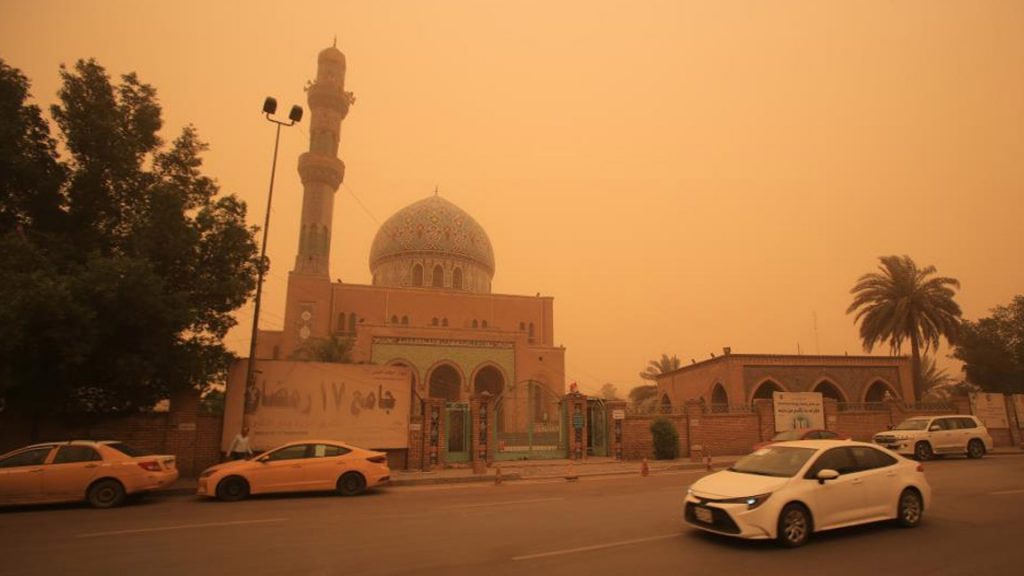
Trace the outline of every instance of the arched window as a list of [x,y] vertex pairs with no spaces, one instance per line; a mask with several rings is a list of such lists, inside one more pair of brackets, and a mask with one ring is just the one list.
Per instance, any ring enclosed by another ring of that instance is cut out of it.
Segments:
[[345,313],[339,313],[337,316],[337,323],[336,332],[344,332],[346,327],[346,317]]
[[442,318],[441,324],[443,327],[447,327],[448,325],[448,320],[445,316],[445,318]]
[[524,322],[520,322],[519,325],[519,329],[520,331],[524,331],[526,330],[526,326]]
[[838,402],[845,402],[844,396],[839,388],[835,384],[828,380],[823,380],[817,384],[812,391],[821,393],[823,398],[830,398]]
[[760,384],[751,399],[773,399],[773,392],[784,392],[784,389],[772,380],[766,380]]
[[401,322],[403,325],[407,325],[409,324],[409,320],[408,316],[404,315],[403,316]]
[[868,389],[864,401],[867,403],[879,403],[888,400],[895,400],[899,398],[898,394],[885,382],[881,380],[875,380]]
[[438,326],[439,324],[439,320],[437,317],[433,317],[432,320],[431,325],[434,326]]
[[428,380],[429,384],[429,396],[433,398],[441,398],[451,402],[456,402],[460,400],[461,376],[457,370],[452,366],[448,364],[442,364],[434,369],[431,373]]
[[528,335],[531,337],[535,336],[534,335],[534,323],[530,321],[528,329]]
[[398,323],[398,319],[397,315],[393,315],[391,318],[391,323],[395,323],[396,324]]
[[349,332],[355,332],[356,326],[357,317],[355,313],[352,313],[349,317],[348,322],[349,328]]
[[435,265],[432,276],[432,287],[444,287],[444,274],[443,269],[441,265]]
[[485,320],[483,320],[482,323],[482,328],[488,328],[488,322]]
[[412,279],[412,285],[418,287],[423,285],[424,276],[423,271],[423,266],[417,263],[413,266]]
[[472,328],[476,329],[477,328],[479,327],[479,323],[478,320],[474,319],[472,322]]
[[660,404],[659,408],[661,413],[666,414],[670,414],[672,411],[672,403],[667,394],[663,394]]
[[728,412],[728,396],[724,388],[720,383],[716,383],[713,389],[711,397],[711,410],[713,413],[720,412]]
[[456,267],[453,272],[452,283],[452,287],[455,289],[463,289],[463,274],[461,268]]

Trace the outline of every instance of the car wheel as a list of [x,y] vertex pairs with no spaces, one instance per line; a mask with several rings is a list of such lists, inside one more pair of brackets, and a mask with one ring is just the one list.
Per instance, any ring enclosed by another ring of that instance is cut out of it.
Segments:
[[916,490],[907,488],[900,495],[897,513],[897,520],[900,525],[908,528],[917,526],[921,521],[923,513],[923,502],[920,494]]
[[777,531],[777,542],[786,547],[797,547],[803,545],[808,538],[811,531],[811,518],[806,508],[798,504],[788,504],[783,509],[779,517]]
[[364,491],[366,487],[366,482],[362,475],[356,472],[350,472],[343,475],[337,482],[337,492],[343,496],[354,496]]
[[222,480],[217,486],[216,491],[217,498],[223,501],[231,502],[243,500],[249,495],[249,486],[247,482],[244,478],[237,476],[232,476]]
[[915,445],[914,456],[916,460],[923,461],[929,460],[934,456],[930,443],[921,441]]
[[118,506],[125,500],[126,494],[124,488],[118,481],[111,479],[103,479],[93,484],[88,490],[87,497],[89,504],[95,508],[110,508]]
[[983,457],[985,453],[985,448],[983,444],[980,440],[976,439],[972,439],[968,444],[967,449],[967,455],[969,458],[976,459]]

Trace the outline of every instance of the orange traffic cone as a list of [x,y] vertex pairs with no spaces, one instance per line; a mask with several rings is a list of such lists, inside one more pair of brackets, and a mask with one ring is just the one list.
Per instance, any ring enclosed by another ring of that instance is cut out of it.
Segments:
[[571,460],[567,466],[566,477],[567,481],[575,481],[578,479],[578,475],[574,473],[573,464]]
[[643,458],[642,460],[641,471],[641,477],[645,477],[649,475],[649,467],[647,458]]
[[499,464],[495,466],[495,485],[500,485],[502,482],[502,480],[500,464]]

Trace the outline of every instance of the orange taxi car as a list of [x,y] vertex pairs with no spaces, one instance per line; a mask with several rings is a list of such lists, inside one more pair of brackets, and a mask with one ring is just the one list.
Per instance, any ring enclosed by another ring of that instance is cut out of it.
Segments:
[[97,508],[108,508],[120,505],[126,497],[165,487],[178,479],[175,457],[171,455],[148,455],[115,441],[98,441],[75,440],[31,445],[0,456],[0,505],[47,503],[85,501]]
[[249,459],[222,463],[206,469],[199,477],[197,495],[215,497],[225,501],[241,500],[252,494],[316,491],[334,491],[345,496],[352,496],[389,481],[390,474],[386,453],[367,450],[333,440],[302,440],[288,443]]

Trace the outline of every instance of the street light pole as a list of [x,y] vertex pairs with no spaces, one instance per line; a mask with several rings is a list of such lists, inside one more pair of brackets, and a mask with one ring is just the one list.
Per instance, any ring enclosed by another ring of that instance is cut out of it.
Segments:
[[254,308],[249,356],[247,364],[245,398],[243,417],[243,427],[248,427],[251,414],[256,410],[258,403],[255,378],[255,360],[257,348],[258,328],[264,275],[267,267],[266,254],[272,200],[281,126],[291,127],[302,119],[303,109],[296,104],[291,108],[288,122],[275,119],[270,116],[276,112],[277,105],[276,98],[266,97],[263,107],[263,112],[267,120],[276,124],[275,142],[264,226],[256,291],[254,302]]

